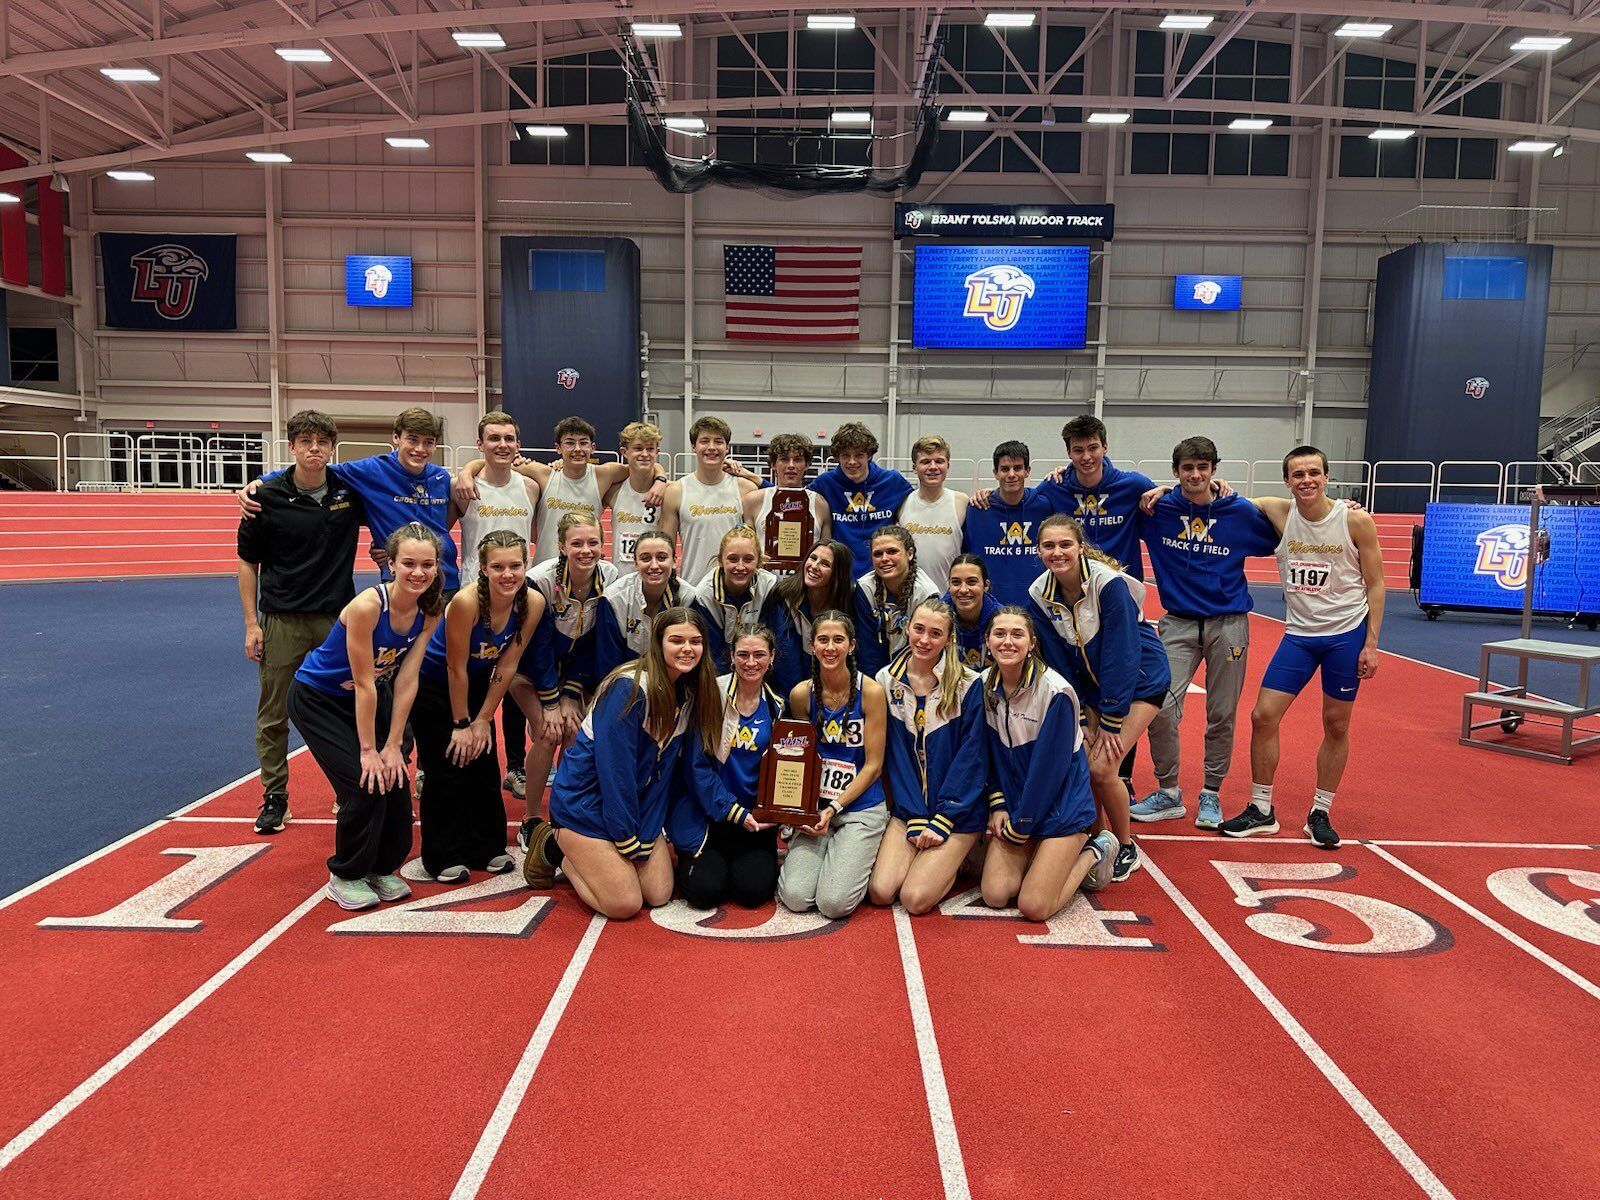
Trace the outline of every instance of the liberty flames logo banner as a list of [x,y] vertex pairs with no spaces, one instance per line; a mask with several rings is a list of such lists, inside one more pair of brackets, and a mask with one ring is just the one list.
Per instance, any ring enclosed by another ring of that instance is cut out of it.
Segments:
[[231,330],[236,328],[236,237],[229,235],[123,234],[99,234],[108,328],[151,330]]
[[1008,265],[995,265],[969,274],[964,281],[966,295],[963,316],[980,318],[988,329],[999,333],[1015,326],[1022,316],[1024,302],[1036,293],[1035,280],[1019,268]]
[[1477,556],[1474,573],[1492,578],[1499,587],[1506,590],[1522,590],[1527,583],[1529,554],[1529,531],[1527,525],[1501,524],[1485,530],[1476,536]]

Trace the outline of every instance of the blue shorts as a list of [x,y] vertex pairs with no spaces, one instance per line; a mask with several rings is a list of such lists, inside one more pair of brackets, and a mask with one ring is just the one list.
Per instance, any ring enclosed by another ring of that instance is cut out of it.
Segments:
[[1336,700],[1354,702],[1359,688],[1359,656],[1364,646],[1367,626],[1364,620],[1361,625],[1343,634],[1331,636],[1310,636],[1286,633],[1273,655],[1261,682],[1262,688],[1297,696],[1320,667],[1324,695]]

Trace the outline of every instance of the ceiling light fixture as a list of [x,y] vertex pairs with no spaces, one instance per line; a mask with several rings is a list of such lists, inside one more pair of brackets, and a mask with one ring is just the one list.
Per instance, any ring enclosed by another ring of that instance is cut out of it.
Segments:
[[1415,136],[1416,130],[1407,128],[1378,128],[1373,130],[1367,135],[1369,140],[1382,141],[1402,141]]
[[284,61],[292,63],[328,63],[332,61],[331,56],[326,50],[315,48],[279,47],[274,52]]
[[109,170],[107,173],[108,177],[114,180],[124,182],[152,182],[155,177],[150,173],[140,170]]
[[1214,19],[1212,16],[1196,14],[1169,14],[1164,16],[1159,25],[1160,29],[1169,31],[1176,30],[1183,31],[1202,30],[1208,28]]
[[273,151],[248,151],[245,156],[251,161],[263,164],[281,164],[293,162],[291,156],[286,153]]
[[127,83],[148,82],[158,82],[161,78],[156,72],[142,67],[109,67],[100,69],[100,73],[107,78],[115,82]]
[[1269,118],[1236,118],[1230,122],[1229,129],[1244,132],[1253,132],[1268,129],[1273,125],[1273,120]]
[[834,111],[830,116],[830,123],[839,125],[858,126],[870,126],[872,122],[871,112],[845,111]]
[[671,131],[682,133],[703,133],[706,127],[705,121],[698,117],[666,117],[663,121],[664,126]]
[[630,27],[633,36],[643,38],[677,38],[682,36],[682,30],[680,25],[676,23],[633,22]]
[[458,30],[452,32],[452,37],[458,46],[464,49],[505,49],[506,43],[502,35],[492,30]]
[[1513,142],[1508,148],[1509,152],[1524,153],[1543,153],[1555,149],[1558,144],[1554,141],[1530,139]]
[[562,125],[525,125],[524,129],[528,136],[543,138],[560,138],[568,136],[568,130]]
[[1517,52],[1553,52],[1561,49],[1570,44],[1572,38],[1561,36],[1525,36],[1512,43],[1510,49]]
[[1128,122],[1131,118],[1131,114],[1126,112],[1092,112],[1086,116],[1087,122],[1093,124],[1122,124]]
[[807,18],[807,29],[815,31],[848,31],[856,28],[856,19],[853,15],[843,14],[809,14]]
[[1037,19],[1035,13],[994,12],[986,15],[984,22],[985,26],[993,28],[1023,28],[1032,27]]
[[17,194],[10,192],[0,192],[0,204],[12,204],[21,203],[20,198]]
[[430,143],[426,139],[421,137],[391,136],[385,138],[387,146],[398,149],[426,149],[430,147]]
[[1333,32],[1335,37],[1363,39],[1381,38],[1392,30],[1392,25],[1388,23],[1348,21]]
[[950,123],[971,124],[986,123],[989,117],[987,112],[980,110],[966,110],[956,109],[948,112],[945,119]]

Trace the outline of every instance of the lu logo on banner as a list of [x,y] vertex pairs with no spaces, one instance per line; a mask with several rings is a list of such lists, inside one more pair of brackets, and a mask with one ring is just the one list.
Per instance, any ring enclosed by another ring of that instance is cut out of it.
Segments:
[[236,328],[236,237],[229,235],[126,234],[102,233],[99,237],[105,289],[107,327],[144,330],[232,330]]

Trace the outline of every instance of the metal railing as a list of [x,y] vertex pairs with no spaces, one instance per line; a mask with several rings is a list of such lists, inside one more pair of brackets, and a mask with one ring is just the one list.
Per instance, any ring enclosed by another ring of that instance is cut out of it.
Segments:
[[31,490],[61,490],[63,478],[61,436],[53,431],[0,429],[0,474],[20,488]]

